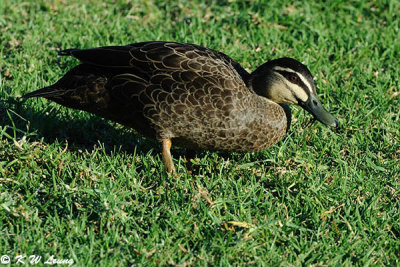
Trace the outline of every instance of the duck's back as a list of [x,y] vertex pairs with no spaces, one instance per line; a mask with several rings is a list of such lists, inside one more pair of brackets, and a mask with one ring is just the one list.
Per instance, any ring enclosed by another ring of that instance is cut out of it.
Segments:
[[167,138],[173,139],[173,143],[186,147],[233,151],[256,151],[264,149],[281,139],[285,133],[286,125],[286,117],[282,107],[251,92],[245,84],[249,74],[237,63],[224,54],[216,51],[193,45],[162,42],[146,42],[125,46],[105,47],[83,50],[72,49],[63,51],[60,54],[73,56],[83,62],[69,72],[55,84],[35,92],[27,96],[42,96],[69,107],[84,110],[134,128],[146,136],[159,139]]

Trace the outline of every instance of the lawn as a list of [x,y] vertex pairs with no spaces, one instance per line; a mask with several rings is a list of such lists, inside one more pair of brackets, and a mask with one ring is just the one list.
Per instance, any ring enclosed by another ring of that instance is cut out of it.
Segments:
[[[28,266],[30,254],[40,256],[41,265],[52,259],[69,260],[76,266],[147,266],[166,265],[187,266],[226,265],[319,266],[323,265],[350,266],[400,265],[400,67],[400,2],[396,0],[376,1],[282,1],[154,1],[18,1],[0,0],[0,256],[15,266],[19,255]],[[165,40],[194,43],[224,52],[250,71],[270,59],[286,56],[296,58],[308,66],[315,77],[319,96],[324,105],[340,122],[340,129],[330,129],[317,122],[311,123],[311,116],[298,107],[292,107],[293,119],[290,131],[283,141],[260,153],[226,153],[199,151],[192,160],[193,170],[189,173],[184,163],[185,149],[176,148],[172,151],[179,178],[168,176],[163,168],[159,143],[139,136],[135,131],[80,111],[68,109],[43,99],[20,100],[21,95],[53,83],[78,62],[73,58],[57,58],[57,50],[126,44],[148,40]]]

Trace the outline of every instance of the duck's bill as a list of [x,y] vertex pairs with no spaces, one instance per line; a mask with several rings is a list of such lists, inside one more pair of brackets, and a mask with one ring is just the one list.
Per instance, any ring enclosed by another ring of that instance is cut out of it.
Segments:
[[318,98],[312,95],[310,95],[310,96],[306,102],[302,103],[300,103],[301,108],[302,107],[314,116],[315,119],[328,126],[332,127],[336,127],[338,126],[338,122],[335,117],[334,117],[327,111],[326,110],[318,99]]

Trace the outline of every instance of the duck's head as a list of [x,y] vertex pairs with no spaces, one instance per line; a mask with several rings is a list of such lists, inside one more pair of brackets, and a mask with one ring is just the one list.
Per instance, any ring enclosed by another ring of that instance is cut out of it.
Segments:
[[319,100],[316,93],[315,86],[312,75],[306,66],[294,59],[290,58],[280,58],[265,63],[256,69],[250,76],[249,85],[256,93],[280,104],[295,104],[300,106],[310,113],[319,121],[328,126],[334,127],[338,126],[338,122],[323,106]]

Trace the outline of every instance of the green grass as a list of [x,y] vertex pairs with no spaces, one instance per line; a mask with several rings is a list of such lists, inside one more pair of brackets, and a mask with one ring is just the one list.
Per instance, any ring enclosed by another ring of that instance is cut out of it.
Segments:
[[[0,1],[0,255],[10,255],[13,264],[17,255],[40,255],[45,258],[72,259],[77,266],[234,265],[278,265],[283,266],[316,265],[400,265],[400,235],[400,82],[399,1],[310,1],[294,4],[289,1],[118,1]],[[19,101],[18,96],[53,83],[78,62],[72,59],[57,59],[57,49],[90,47],[127,44],[147,40],[169,40],[194,43],[222,51],[252,70],[267,60],[284,56],[294,57],[307,65],[316,78],[319,95],[326,108],[340,120],[341,128],[334,131],[318,123],[308,125],[311,116],[294,106],[291,131],[283,141],[264,152],[251,154],[198,152],[194,160],[193,173],[187,173],[183,158],[185,150],[175,149],[173,155],[180,174],[180,179],[169,178],[162,165],[159,143],[141,137],[133,131],[82,112],[67,109],[41,99]]]

